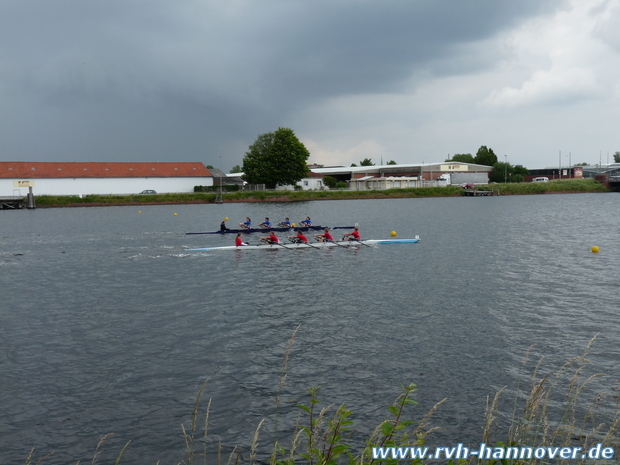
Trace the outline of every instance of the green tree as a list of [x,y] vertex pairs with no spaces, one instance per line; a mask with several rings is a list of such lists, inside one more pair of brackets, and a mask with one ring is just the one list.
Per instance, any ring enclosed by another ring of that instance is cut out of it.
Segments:
[[510,177],[512,174],[514,169],[510,163],[502,162],[496,162],[493,167],[490,173],[490,181],[498,183],[510,182]]
[[236,165],[231,168],[230,173],[242,173],[243,171],[242,167],[240,165]]
[[529,170],[521,165],[515,165],[513,168],[513,174],[516,175],[526,176],[531,174],[530,173]]
[[616,163],[620,163],[620,152],[616,151],[618,152],[615,152],[613,156],[614,158],[614,162]]
[[474,158],[471,154],[467,153],[468,154],[456,154],[450,159],[445,161],[452,161],[466,163],[475,163]]
[[353,167],[357,167],[357,164],[353,163],[349,166]]
[[360,166],[373,166],[375,165],[370,158],[365,158],[365,159],[360,161]]
[[478,150],[475,158],[474,159],[474,163],[482,165],[493,166],[498,162],[497,156],[495,154],[492,149],[488,148],[485,146],[481,146]]
[[324,185],[331,189],[336,187],[337,183],[338,183],[337,179],[331,176],[324,176],[322,180]]
[[206,165],[206,168],[209,169],[214,169],[214,166],[210,165]]
[[276,184],[295,185],[305,177],[308,171],[307,162],[310,154],[306,147],[300,142],[291,129],[287,128],[280,128],[272,133],[266,133],[258,136],[257,140],[251,145],[243,160],[244,180],[251,184],[264,184],[269,188],[275,188]]
[[391,160],[387,162],[387,165],[397,165],[397,162],[393,161],[395,160]]

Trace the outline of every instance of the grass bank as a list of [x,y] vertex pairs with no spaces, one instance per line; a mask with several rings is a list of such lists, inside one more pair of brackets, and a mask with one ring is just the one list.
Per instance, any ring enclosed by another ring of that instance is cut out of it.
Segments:
[[[223,193],[223,203],[262,202],[288,202],[324,200],[371,199],[441,197],[454,197],[463,195],[463,189],[457,186],[413,188],[359,191],[339,190],[299,191],[264,191]],[[216,193],[172,193],[170,194],[138,195],[87,195],[82,197],[74,196],[36,196],[37,207],[58,207],[171,204],[215,203],[217,199]],[[610,192],[606,187],[592,179],[569,179],[567,180],[556,180],[545,183],[502,183],[479,186],[480,190],[492,190],[500,195],[524,195],[556,193]]]
[[501,195],[525,195],[555,193],[579,193],[602,192],[611,192],[604,185],[591,178],[587,179],[570,179],[554,180],[543,183],[505,183],[492,184],[479,188],[482,189],[499,191]]

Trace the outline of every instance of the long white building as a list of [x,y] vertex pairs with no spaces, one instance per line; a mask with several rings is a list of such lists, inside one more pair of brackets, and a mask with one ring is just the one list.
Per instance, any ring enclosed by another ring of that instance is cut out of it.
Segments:
[[[314,165],[310,167],[308,176],[297,184],[302,190],[313,190],[326,189],[322,178],[329,175],[339,181],[346,182],[349,190],[367,190],[437,186],[456,185],[463,183],[488,184],[491,166],[450,161],[433,163],[389,165],[378,165],[354,167],[341,166],[321,167]],[[244,173],[227,174],[230,179],[239,179]],[[277,186],[277,190],[293,190],[295,186]]]
[[158,193],[172,193],[193,192],[196,185],[213,186],[213,176],[203,164],[198,162],[164,162],[142,163],[120,162],[0,162],[0,197],[11,196],[25,196],[31,187],[35,195],[78,195],[101,194],[133,194],[152,189]]

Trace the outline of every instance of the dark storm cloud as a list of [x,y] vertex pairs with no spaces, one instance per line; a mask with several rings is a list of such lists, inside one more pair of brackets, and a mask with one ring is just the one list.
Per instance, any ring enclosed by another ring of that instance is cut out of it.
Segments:
[[[276,37],[272,46],[277,48],[280,41],[282,51],[279,55],[281,62],[289,65],[289,84],[297,90],[308,89],[322,96],[346,93],[382,92],[391,91],[418,69],[427,69],[435,62],[451,58],[457,63],[458,57],[452,56],[461,44],[481,40],[514,23],[524,16],[541,11],[542,2],[520,2],[518,7],[500,2],[452,2],[422,1],[403,4],[399,2],[334,2],[322,5],[309,13],[303,12],[303,25],[280,39]],[[468,64],[458,61],[459,73]]]
[[244,151],[258,134],[287,125],[290,115],[319,100],[349,94],[396,92],[416,73],[439,74],[474,72],[478,67],[492,66],[494,57],[482,55],[461,60],[461,46],[480,41],[531,16],[541,14],[561,2],[523,0],[518,2],[476,1],[260,1],[200,2],[129,1],[19,1],[0,2],[0,87],[2,136],[0,158],[7,160],[142,160],[146,161],[185,160],[217,164],[219,157],[232,160],[228,165],[240,163]]

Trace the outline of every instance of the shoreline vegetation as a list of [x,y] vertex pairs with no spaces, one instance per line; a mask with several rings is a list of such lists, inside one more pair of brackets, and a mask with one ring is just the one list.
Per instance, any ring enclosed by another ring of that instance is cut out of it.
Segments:
[[[222,203],[279,202],[290,202],[322,200],[385,199],[439,197],[458,197],[463,195],[464,189],[458,186],[440,187],[402,188],[382,190],[355,191],[347,190],[278,191],[226,192],[222,193]],[[119,206],[218,203],[218,193],[193,192],[188,193],[113,195],[57,196],[42,195],[34,197],[38,208],[97,206]],[[566,180],[555,180],[544,183],[501,183],[477,186],[477,190],[493,191],[495,195],[525,195],[546,194],[611,192],[608,188],[593,179],[568,179]]]
[[[361,465],[402,463],[405,459],[394,457],[378,458],[373,455],[373,448],[429,448],[426,458],[406,459],[413,465],[438,463],[435,453],[438,439],[432,435],[443,428],[432,425],[432,416],[438,409],[445,410],[447,401],[458,403],[458,399],[442,399],[427,412],[417,412],[413,420],[410,410],[417,405],[415,384],[403,385],[399,396],[389,405],[376,426],[362,437],[356,434],[355,415],[342,404],[325,404],[319,395],[320,387],[312,387],[298,399],[283,402],[281,398],[287,375],[287,366],[298,327],[289,341],[274,398],[273,410],[247,431],[237,444],[224,444],[215,438],[209,416],[214,407],[211,399],[205,400],[209,379],[205,380],[199,389],[192,412],[182,423],[179,448],[183,447],[185,457],[177,464],[252,465]],[[473,453],[466,459],[439,458],[445,465],[547,465],[551,463],[566,465],[581,465],[606,462],[592,459],[586,455],[591,449],[612,448],[616,455],[620,449],[620,404],[617,394],[617,380],[612,387],[602,385],[598,379],[607,375],[591,371],[587,356],[596,335],[587,345],[582,355],[571,358],[558,369],[543,367],[543,357],[536,361],[530,346],[519,369],[518,385],[510,389],[502,388],[487,402],[479,442],[463,445],[473,452],[483,443],[491,450],[492,456],[481,459]],[[124,452],[131,449],[131,441],[126,443],[115,441],[103,447],[115,434],[109,433],[99,441],[92,462],[105,458],[107,463],[121,464]],[[543,449],[551,454],[559,448],[582,448],[576,457],[503,457],[510,448]],[[35,451],[31,450],[25,464],[43,463],[56,453],[51,452],[37,460]],[[443,438],[440,443],[451,448],[460,443],[458,439],[449,444]],[[290,426],[282,428],[283,422]]]

